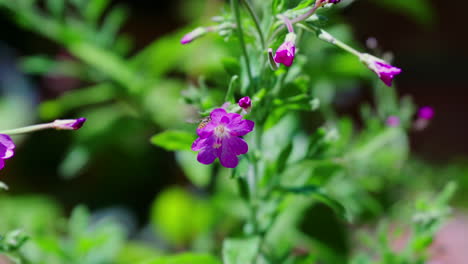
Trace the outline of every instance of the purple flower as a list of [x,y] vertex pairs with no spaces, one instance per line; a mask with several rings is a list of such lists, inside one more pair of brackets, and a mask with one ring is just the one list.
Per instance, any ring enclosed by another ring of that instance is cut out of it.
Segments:
[[342,1],[340,0],[329,0],[329,3],[336,4]]
[[419,118],[428,120],[432,119],[434,115],[434,111],[432,107],[426,106],[422,107],[421,107],[418,112],[418,116]]
[[362,54],[360,58],[363,63],[365,63],[368,68],[375,72],[378,76],[387,86],[391,86],[394,77],[402,72],[402,70],[401,69],[388,64],[388,63],[369,54]]
[[82,127],[86,120],[87,119],[82,117],[77,119],[72,119],[56,120],[52,123],[52,127],[59,130],[76,130]]
[[15,146],[9,135],[4,134],[0,134],[0,170],[4,168],[5,163],[4,162],[5,159],[7,159],[11,158],[14,154],[14,152]]
[[195,141],[192,146],[192,151],[199,151],[197,158],[198,161],[203,164],[212,164],[216,158],[219,158],[221,165],[228,168],[235,168],[238,164],[238,155],[244,154],[248,152],[248,144],[240,137],[245,135],[252,131],[254,127],[254,122],[249,120],[244,120],[240,114],[234,113],[227,113],[225,109],[221,108],[217,108],[212,111],[210,115],[210,121],[197,129],[197,133],[199,137]]
[[285,41],[284,43],[279,46],[274,57],[274,61],[277,63],[281,63],[288,67],[290,67],[292,64],[294,60],[296,47],[293,41]]
[[252,105],[252,103],[250,97],[247,96],[242,98],[238,101],[238,105],[244,110],[248,112],[249,112]]
[[396,127],[400,125],[400,121],[399,117],[395,116],[389,116],[386,121],[387,126],[392,127]]

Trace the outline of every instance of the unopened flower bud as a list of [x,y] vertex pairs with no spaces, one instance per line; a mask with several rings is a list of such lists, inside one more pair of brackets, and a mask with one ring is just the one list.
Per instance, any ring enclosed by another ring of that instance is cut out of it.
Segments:
[[181,40],[181,44],[187,44],[198,38],[202,36],[208,32],[205,28],[201,27],[199,27],[197,28],[183,36],[183,37]]
[[250,97],[246,96],[246,97],[241,98],[238,103],[238,104],[244,111],[248,113],[249,112],[250,112],[252,104]]
[[363,63],[371,70],[375,72],[378,76],[387,86],[391,86],[394,77],[402,72],[402,70],[389,64],[384,61],[373,56],[369,54],[361,54],[360,58]]
[[290,67],[294,61],[296,49],[295,45],[295,41],[296,35],[293,33],[288,33],[286,37],[284,42],[280,45],[275,54],[274,59],[276,63],[281,63],[288,67]]
[[52,127],[58,130],[75,130],[80,129],[83,125],[87,119],[82,117],[83,118],[73,119],[59,119],[55,120],[52,124]]

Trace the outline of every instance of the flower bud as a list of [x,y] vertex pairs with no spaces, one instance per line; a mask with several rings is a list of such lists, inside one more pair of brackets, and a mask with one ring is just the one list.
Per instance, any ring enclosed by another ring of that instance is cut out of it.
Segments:
[[249,112],[250,112],[252,104],[250,97],[246,96],[246,97],[241,98],[238,103],[238,104],[244,111],[248,113]]
[[295,41],[296,35],[293,33],[288,33],[286,37],[284,42],[278,48],[274,57],[274,61],[277,63],[281,63],[288,67],[290,67],[294,61],[296,49],[295,45]]
[[74,119],[64,119],[60,120],[60,119],[55,120],[52,124],[52,127],[58,130],[76,130],[81,128],[85,122],[86,120],[86,118],[80,117],[82,118]]
[[375,72],[378,76],[387,86],[391,86],[394,77],[402,72],[402,70],[389,64],[384,61],[373,56],[369,54],[361,54],[360,58],[363,63],[371,70]]
[[183,36],[183,37],[181,40],[181,44],[187,44],[198,38],[202,36],[208,32],[205,28],[201,27],[199,27],[197,28]]

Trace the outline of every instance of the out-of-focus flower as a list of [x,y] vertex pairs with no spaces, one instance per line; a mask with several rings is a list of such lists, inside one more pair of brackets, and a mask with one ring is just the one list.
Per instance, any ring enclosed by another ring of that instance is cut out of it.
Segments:
[[369,54],[362,54],[360,57],[361,61],[370,69],[375,72],[378,76],[387,86],[391,86],[394,77],[402,72],[402,70],[389,64],[384,61],[373,56]]
[[9,135],[4,134],[0,134],[0,170],[4,168],[5,162],[4,160],[11,158],[14,154],[15,145],[14,144],[12,140]]
[[389,116],[386,121],[387,126],[392,127],[396,127],[400,125],[400,118],[396,116]]
[[74,119],[67,119],[59,120],[61,119],[56,120],[52,123],[52,127],[59,130],[76,130],[82,127],[86,120],[86,118],[80,117],[82,118]]
[[327,2],[334,4],[336,4],[342,1],[340,0],[330,0]]
[[433,118],[434,114],[434,109],[432,107],[428,106],[423,106],[425,107],[421,107],[418,112],[418,116],[419,118],[429,120]]
[[181,44],[187,44],[200,37],[207,33],[209,31],[205,28],[203,27],[199,27],[197,28],[183,36],[183,37],[181,40]]
[[238,101],[238,104],[244,111],[248,113],[248,111],[249,113],[252,106],[252,103],[250,97],[247,96],[242,98]]
[[212,164],[216,158],[219,158],[221,165],[228,168],[235,168],[238,164],[238,155],[247,153],[248,149],[247,143],[240,137],[245,135],[252,131],[254,127],[254,122],[249,120],[242,119],[242,115],[235,113],[227,113],[225,109],[221,108],[217,108],[212,111],[210,115],[210,121],[205,125],[198,128],[197,133],[199,137],[195,141],[192,146],[192,151],[199,151],[197,158],[198,161],[203,164]]

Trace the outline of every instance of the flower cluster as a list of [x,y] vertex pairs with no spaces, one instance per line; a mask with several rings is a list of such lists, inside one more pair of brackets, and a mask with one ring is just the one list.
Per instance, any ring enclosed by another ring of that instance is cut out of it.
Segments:
[[203,164],[210,164],[214,162],[217,157],[222,165],[228,168],[235,168],[238,164],[238,155],[244,154],[248,152],[248,145],[241,137],[252,131],[254,127],[254,122],[252,121],[243,119],[241,115],[236,113],[228,113],[224,108],[217,108],[212,111],[209,118],[209,122],[204,124],[197,129],[198,138],[195,141],[192,146],[192,151],[199,151],[197,158],[198,161]]

